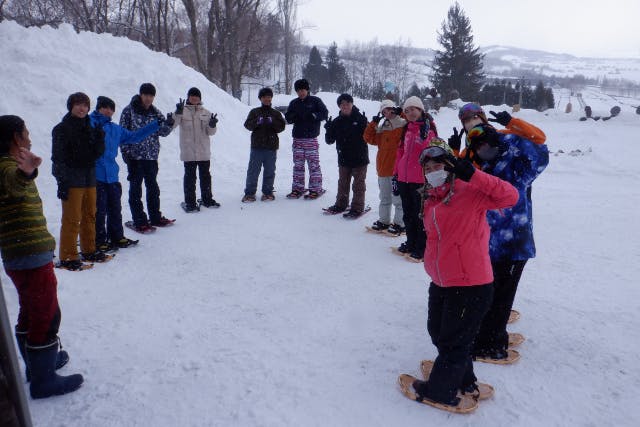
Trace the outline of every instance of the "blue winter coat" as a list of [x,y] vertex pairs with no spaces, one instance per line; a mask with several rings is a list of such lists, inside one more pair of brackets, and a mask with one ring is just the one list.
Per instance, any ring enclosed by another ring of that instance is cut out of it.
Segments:
[[328,111],[321,99],[315,96],[309,95],[303,99],[297,98],[291,101],[285,114],[286,122],[294,124],[292,132],[293,138],[314,138],[318,136],[320,132],[320,125],[321,121],[326,120],[328,116]]
[[154,120],[153,122],[134,132],[128,130],[112,122],[110,118],[105,116],[97,111],[93,111],[90,115],[91,125],[95,128],[102,128],[105,134],[105,149],[103,154],[96,162],[95,172],[97,182],[112,183],[119,182],[119,167],[116,160],[119,144],[135,144],[140,142],[152,134],[158,131],[159,127],[158,122]]
[[135,131],[156,120],[159,124],[159,128],[157,132],[153,133],[138,144],[130,144],[121,146],[122,155],[125,162],[131,160],[158,160],[160,145],[159,136],[167,137],[172,130],[172,127],[167,125],[164,115],[152,104],[148,109],[144,109],[139,95],[135,95],[128,106],[123,109],[120,119],[120,125],[126,129],[131,131]]
[[523,260],[535,257],[536,252],[533,234],[531,188],[532,183],[546,167],[549,161],[549,154],[547,146],[543,144],[537,144],[513,134],[499,134],[501,154],[492,161],[481,164],[483,171],[500,178],[510,183],[518,190],[519,196],[517,204],[511,208],[487,212],[487,219],[491,229],[490,242],[490,256],[492,261]]

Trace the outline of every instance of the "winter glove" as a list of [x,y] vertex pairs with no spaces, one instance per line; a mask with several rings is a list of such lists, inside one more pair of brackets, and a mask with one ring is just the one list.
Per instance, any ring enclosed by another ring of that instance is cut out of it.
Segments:
[[329,116],[327,119],[325,124],[324,125],[325,130],[329,130],[332,125],[332,116]]
[[182,115],[184,110],[185,100],[184,100],[181,98],[180,97],[179,103],[176,104],[176,108],[175,113],[177,115]]
[[463,132],[458,133],[457,129],[455,126],[453,129],[453,135],[449,137],[448,142],[449,147],[450,147],[455,151],[459,151],[461,147],[462,134]]
[[382,118],[382,116],[379,112],[378,114],[372,117],[372,121],[376,123],[378,125]]
[[68,189],[59,185],[58,188],[57,192],[57,196],[60,200],[64,201],[68,200]]
[[451,155],[447,155],[444,169],[455,174],[457,178],[467,182],[469,181],[475,172],[475,168],[472,163],[468,160],[464,159],[457,159]]
[[271,116],[268,116],[267,118],[266,116],[264,120],[265,124],[272,124],[273,120]]
[[217,117],[217,113],[215,114],[211,114],[211,117],[209,121],[209,127],[214,128],[216,127],[218,121]]
[[393,109],[393,113],[399,116],[400,116],[402,112],[402,108],[400,107],[394,107]]
[[397,175],[393,175],[391,182],[392,186],[392,194],[395,196],[399,196],[400,194],[400,192],[398,186],[398,179]]
[[257,118],[256,124],[259,126],[261,126],[262,125],[264,121],[264,117],[261,116]]
[[173,117],[173,113],[169,113],[168,112],[167,117],[165,120],[165,124],[170,127],[171,127],[175,124],[175,120]]
[[490,118],[487,120],[491,122],[496,122],[504,126],[508,125],[512,118],[512,117],[507,111],[503,111],[499,113],[493,112],[495,111],[490,111],[490,114],[494,116],[495,118],[496,119]]

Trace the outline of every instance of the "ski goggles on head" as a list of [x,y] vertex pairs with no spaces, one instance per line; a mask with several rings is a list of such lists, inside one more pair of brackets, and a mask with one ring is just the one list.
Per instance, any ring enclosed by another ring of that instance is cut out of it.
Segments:
[[421,153],[419,159],[420,164],[424,166],[428,161],[433,161],[441,163],[444,162],[448,153],[445,149],[439,146],[431,146],[424,149]]
[[476,146],[484,142],[487,142],[493,145],[493,138],[496,134],[495,130],[491,125],[482,124],[474,127],[468,131],[466,137],[467,145],[471,147]]
[[459,119],[463,122],[472,118],[477,117],[481,117],[485,114],[483,110],[478,104],[472,103],[468,103],[461,107],[458,114]]

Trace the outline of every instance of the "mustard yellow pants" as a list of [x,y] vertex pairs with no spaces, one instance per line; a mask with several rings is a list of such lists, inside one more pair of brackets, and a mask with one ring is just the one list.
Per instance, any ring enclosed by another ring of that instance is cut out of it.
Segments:
[[78,234],[80,237],[80,246],[82,253],[90,254],[96,251],[95,234],[96,200],[96,188],[92,187],[76,188],[69,188],[67,200],[62,200],[62,216],[59,249],[59,256],[62,261],[79,259],[77,247]]

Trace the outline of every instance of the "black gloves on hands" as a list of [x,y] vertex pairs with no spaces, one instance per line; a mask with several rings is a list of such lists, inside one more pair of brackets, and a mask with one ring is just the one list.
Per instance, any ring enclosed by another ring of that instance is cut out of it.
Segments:
[[209,127],[214,128],[216,127],[218,121],[217,117],[217,113],[215,114],[211,114],[211,116],[209,122]]
[[175,120],[173,117],[173,113],[169,113],[168,112],[167,117],[165,120],[165,124],[170,127],[174,126]]
[[179,99],[179,103],[176,104],[176,107],[175,114],[179,115],[183,114],[185,102],[186,101],[181,98]]
[[378,114],[372,117],[372,121],[376,123],[377,125],[380,122],[383,116],[379,113]]
[[332,125],[332,116],[329,116],[327,119],[325,124],[324,125],[325,130],[328,130]]
[[459,151],[461,147],[461,143],[463,131],[462,130],[459,134],[456,127],[454,127],[453,130],[453,135],[449,137],[448,142],[449,147],[456,151]]
[[65,188],[61,186],[58,186],[57,195],[57,196],[60,200],[64,201],[68,200],[68,189]]
[[464,181],[468,182],[471,178],[475,172],[475,168],[469,160],[465,159],[458,159],[451,155],[447,155],[447,158],[445,162],[445,170],[454,173],[456,177]]
[[398,179],[397,175],[393,175],[391,182],[392,186],[392,194],[395,196],[399,196],[400,194],[400,192],[398,186]]
[[499,113],[493,112],[495,111],[490,111],[490,114],[494,116],[495,118],[496,119],[490,118],[487,120],[490,122],[496,122],[504,126],[508,125],[512,118],[512,117],[507,111],[503,111]]

